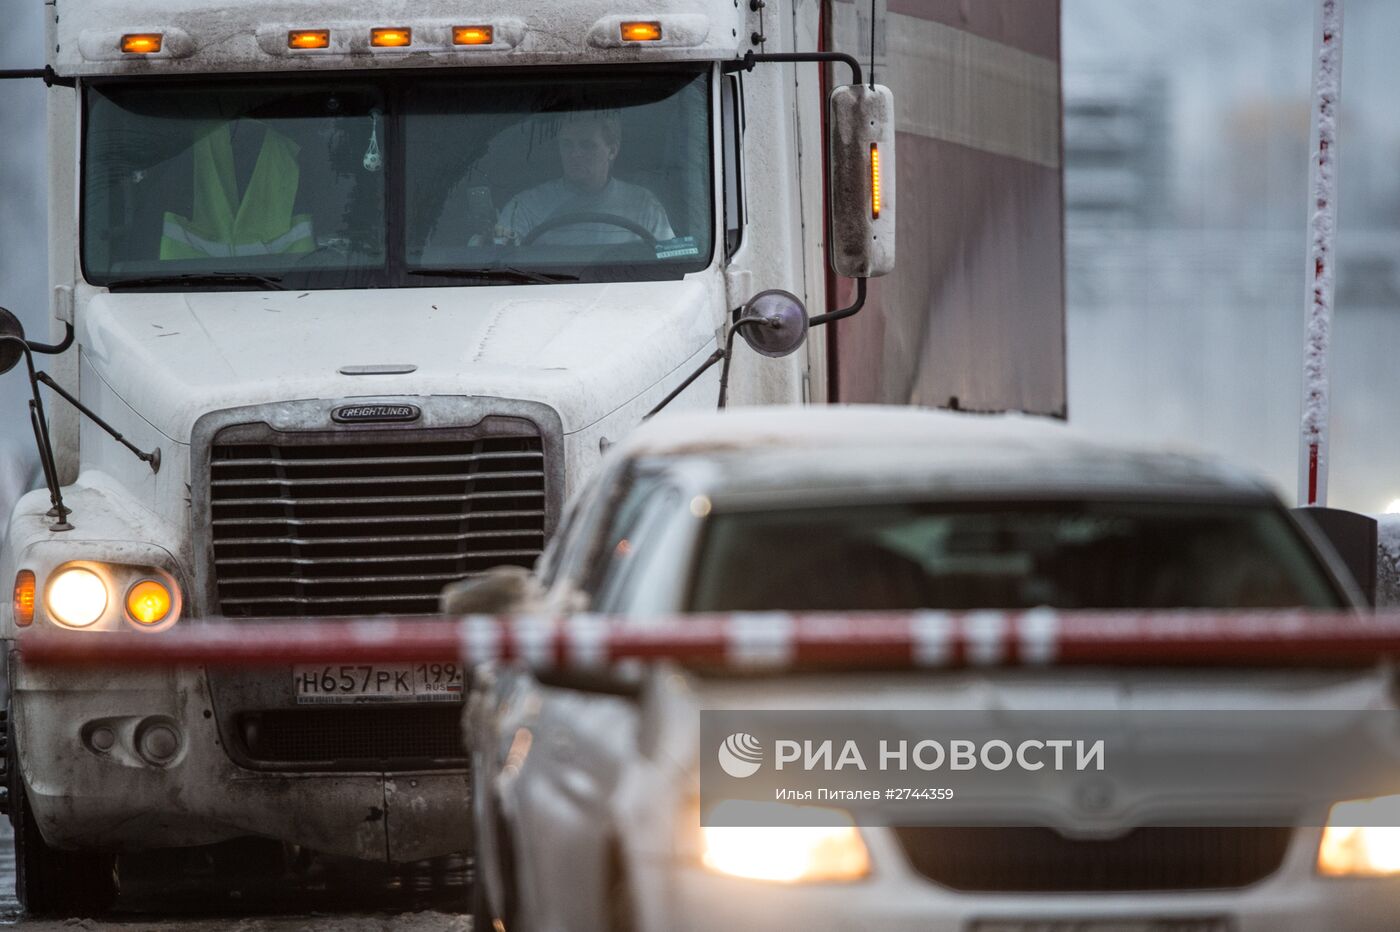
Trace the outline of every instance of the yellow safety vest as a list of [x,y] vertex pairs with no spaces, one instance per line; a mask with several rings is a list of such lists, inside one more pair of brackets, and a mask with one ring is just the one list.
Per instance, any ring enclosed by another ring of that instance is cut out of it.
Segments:
[[169,212],[165,213],[160,248],[160,259],[194,259],[311,252],[315,247],[311,216],[291,213],[299,183],[298,145],[269,126],[243,198],[238,198],[229,125],[225,122],[193,144],[194,180],[193,216],[188,218]]

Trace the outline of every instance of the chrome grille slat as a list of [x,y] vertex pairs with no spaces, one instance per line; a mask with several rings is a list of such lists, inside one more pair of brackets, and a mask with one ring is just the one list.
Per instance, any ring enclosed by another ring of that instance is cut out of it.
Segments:
[[237,479],[215,479],[210,483],[215,487],[252,486],[314,486],[371,485],[392,481],[409,484],[452,482],[457,483],[487,480],[508,480],[512,479],[543,480],[543,471],[512,471],[495,473],[471,473],[459,475],[413,475],[381,476],[277,478]]
[[294,499],[290,498],[237,498],[216,502],[215,506],[287,506],[296,505],[315,506],[460,502],[498,498],[543,497],[543,491],[516,491],[508,490],[466,493],[459,495],[443,495],[323,498]]
[[279,544],[285,543],[297,546],[360,544],[370,540],[387,543],[413,543],[459,541],[500,536],[542,535],[544,531],[503,531],[471,531],[457,534],[401,535],[383,535],[372,538],[363,537],[311,538],[289,538],[277,537],[243,538],[220,541],[216,541],[216,545]]
[[[336,576],[302,578],[287,576],[267,576],[222,580],[218,585],[225,587],[252,585],[274,585],[293,584],[306,586],[323,585],[367,584],[389,582],[435,581],[444,583],[462,578],[462,573],[439,573],[435,574],[417,574],[350,577]],[[532,555],[530,551],[500,551],[487,554],[473,555],[478,559],[515,558]]]
[[[376,557],[233,557],[220,559],[220,564],[230,566],[269,566],[282,565],[315,566],[371,564],[382,564],[400,562],[431,562],[454,561],[462,558],[459,553],[431,553],[433,554],[387,555]],[[490,553],[502,553],[537,554],[540,548],[531,548],[518,551],[496,551]]]
[[402,515],[359,517],[338,516],[292,519],[280,519],[275,517],[236,519],[216,519],[211,523],[216,526],[252,526],[272,524],[294,527],[334,525],[396,524],[400,523],[455,522],[524,516],[529,517],[543,517],[544,513],[542,509],[514,511],[506,510],[474,513],[466,515],[443,514],[437,515]]
[[421,601],[424,597],[420,595],[377,595],[370,597],[359,595],[306,597],[288,596],[272,596],[260,598],[221,598],[221,605],[260,605],[273,603],[310,605],[321,604],[329,605],[336,604]]
[[541,436],[504,433],[498,429],[424,429],[295,433],[241,431],[227,443],[215,435],[211,450],[207,522],[213,559],[213,590],[216,610],[234,617],[436,612],[441,586],[501,563],[530,566],[543,547],[547,517],[544,445]]
[[[253,466],[269,466],[294,467],[309,466],[322,467],[327,466],[402,465],[406,460],[396,457],[376,457],[348,458],[300,458],[280,459],[274,458],[252,459],[235,458],[212,463],[214,471],[236,467]],[[466,463],[504,459],[543,459],[543,453],[538,451],[520,451],[476,454],[414,457],[411,461],[415,464]]]

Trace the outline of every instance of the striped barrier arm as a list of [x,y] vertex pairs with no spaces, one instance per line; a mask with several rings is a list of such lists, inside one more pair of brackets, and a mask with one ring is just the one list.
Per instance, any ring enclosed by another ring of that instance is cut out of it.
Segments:
[[850,668],[933,669],[1107,665],[1276,666],[1365,666],[1400,656],[1400,613],[1060,611],[1040,609],[1018,612],[937,612],[817,614],[749,613],[673,616],[642,621],[593,615],[332,620],[301,620],[277,623],[195,619],[159,633],[34,630],[23,632],[17,641],[23,663],[42,666],[104,668],[177,665],[249,667],[325,662],[511,661],[542,669],[597,669],[622,661],[668,661],[683,665],[745,669]]

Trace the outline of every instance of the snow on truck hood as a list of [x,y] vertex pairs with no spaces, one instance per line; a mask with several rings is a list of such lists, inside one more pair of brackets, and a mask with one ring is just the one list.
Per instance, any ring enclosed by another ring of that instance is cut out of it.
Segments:
[[[116,394],[170,439],[188,444],[194,421],[204,412],[237,406],[288,400],[423,395],[476,395],[543,402],[557,409],[567,434],[586,427],[665,378],[715,338],[705,282],[694,278],[686,281],[344,291],[99,294],[80,313],[79,332],[83,355]],[[412,363],[417,370],[408,374],[346,376],[341,367]]]

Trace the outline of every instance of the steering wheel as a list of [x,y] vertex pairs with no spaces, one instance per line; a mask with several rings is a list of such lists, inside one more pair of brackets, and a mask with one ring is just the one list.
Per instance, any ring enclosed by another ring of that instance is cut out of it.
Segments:
[[654,248],[656,243],[655,236],[647,229],[634,221],[618,215],[600,212],[571,212],[551,216],[530,230],[520,241],[521,246],[531,245],[544,233],[559,227],[584,223],[600,223],[621,228],[641,238],[644,243]]

